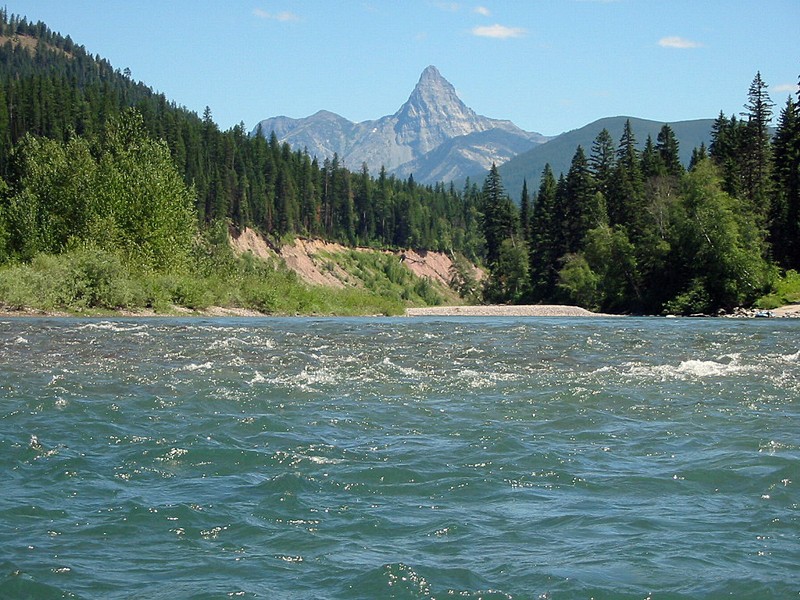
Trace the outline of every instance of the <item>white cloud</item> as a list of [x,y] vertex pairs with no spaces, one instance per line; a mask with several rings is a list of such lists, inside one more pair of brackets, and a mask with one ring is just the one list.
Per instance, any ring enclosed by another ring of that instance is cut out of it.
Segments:
[[475,8],[472,11],[480,15],[487,17],[491,15],[491,11],[487,8],[483,6],[479,6]]
[[662,47],[669,48],[685,49],[702,47],[701,43],[677,36],[662,37],[658,42],[658,45]]
[[785,92],[794,93],[798,91],[798,85],[796,84],[786,83],[788,84],[782,84],[776,85],[771,88],[773,92],[781,93]]
[[276,13],[273,13],[257,8],[252,11],[255,17],[267,20],[275,20],[281,22],[299,21],[300,19],[297,15],[288,11],[284,11]]
[[450,2],[440,1],[435,3],[436,6],[442,10],[450,12],[458,12],[461,7],[459,3],[455,2]]
[[498,24],[488,26],[480,26],[474,27],[471,31],[473,35],[480,37],[486,37],[498,39],[504,39],[520,37],[524,36],[526,32],[524,28],[509,27]]

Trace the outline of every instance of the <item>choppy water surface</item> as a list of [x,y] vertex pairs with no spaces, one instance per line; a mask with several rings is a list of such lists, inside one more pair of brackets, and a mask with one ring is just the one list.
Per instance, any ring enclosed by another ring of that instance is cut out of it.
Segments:
[[390,598],[579,599],[800,598],[800,321],[617,319],[155,319],[140,320],[0,319],[0,598],[272,598],[299,599]]

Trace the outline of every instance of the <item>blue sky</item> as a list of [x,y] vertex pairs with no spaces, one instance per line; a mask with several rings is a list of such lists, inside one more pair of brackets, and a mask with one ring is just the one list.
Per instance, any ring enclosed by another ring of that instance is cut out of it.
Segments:
[[800,0],[476,0],[239,0],[219,1],[193,0],[8,0],[7,11],[43,22],[121,69],[130,68],[133,76],[198,114],[207,106],[223,130],[243,121],[248,130],[263,118],[280,115],[303,117],[325,108],[356,122],[393,114],[409,96],[423,69],[432,63],[454,85],[463,101],[482,115],[510,120],[525,129],[551,135],[574,129],[606,116],[625,115],[667,122],[741,113],[752,78],[760,71],[778,111],[796,87],[800,70]]

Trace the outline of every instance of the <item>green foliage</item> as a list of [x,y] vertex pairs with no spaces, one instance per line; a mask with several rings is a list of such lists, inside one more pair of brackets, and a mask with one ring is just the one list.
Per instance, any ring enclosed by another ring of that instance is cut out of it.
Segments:
[[80,248],[57,255],[38,254],[30,264],[13,265],[0,272],[0,302],[15,308],[29,307],[43,310],[66,308],[73,310],[126,308],[140,304],[144,299],[143,289],[131,277],[119,255],[94,248]]
[[0,266],[9,259],[9,252],[8,248],[9,238],[7,219],[4,208],[4,203],[1,201],[8,192],[8,187],[4,180],[0,177]]
[[506,239],[513,238],[517,233],[519,217],[516,207],[505,193],[500,176],[494,163],[487,176],[483,186],[481,207],[482,215],[482,227],[486,244],[486,257],[487,263],[491,269],[499,259],[501,246]]
[[141,116],[135,112],[128,112],[120,119],[112,121],[106,129],[100,152],[96,180],[92,182],[96,189],[97,212],[90,213],[96,221],[89,226],[95,240],[102,230],[115,232],[106,238],[111,247],[120,248],[134,264],[157,271],[182,269],[186,264],[196,229],[192,208],[192,193],[186,186],[174,166],[168,149],[164,143],[150,139],[144,131]]
[[[215,304],[256,307],[275,313],[392,312],[409,303],[436,303],[450,293],[415,277],[393,257],[336,257],[337,263],[364,283],[365,289],[311,290],[283,268],[233,254],[227,243],[227,227],[254,227],[273,240],[301,235],[375,247],[411,247],[457,253],[488,266],[487,299],[500,302],[564,300],[612,311],[707,312],[752,302],[769,288],[777,266],[796,270],[800,264],[800,150],[800,102],[787,101],[774,138],[769,134],[773,105],[759,73],[752,83],[742,121],[722,115],[713,124],[708,161],[704,147],[694,151],[690,172],[684,175],[677,138],[687,139],[687,132],[636,120],[649,139],[643,153],[638,150],[631,121],[613,128],[614,118],[603,122],[622,134],[616,150],[607,129],[595,138],[588,161],[579,147],[560,182],[547,166],[538,195],[523,202],[523,223],[493,167],[481,191],[467,180],[460,194],[450,185],[425,186],[382,173],[373,180],[365,168],[351,174],[336,156],[321,163],[260,130],[249,136],[242,125],[220,132],[207,108],[202,117],[178,106],[41,24],[1,13],[0,30],[37,39],[37,52],[8,43],[0,47],[0,265],[0,297],[9,304],[88,310],[143,305],[166,311],[175,303],[200,309]],[[543,146],[566,153],[589,140],[567,134]],[[476,287],[467,269],[458,268],[453,284],[468,298]],[[780,302],[778,291],[759,302]]]
[[[721,191],[721,181],[713,164],[709,161],[703,161],[685,178],[683,212],[676,224],[677,238],[673,248],[688,261],[684,264],[685,286],[680,295],[695,298],[708,296],[708,306],[728,308],[750,304],[769,287],[773,271],[764,258],[765,252],[764,234],[738,200]],[[702,287],[704,294],[697,292]]]
[[414,287],[414,294],[420,298],[426,305],[433,306],[442,304],[443,300],[441,296],[436,291],[434,286],[428,277],[419,278]]
[[518,302],[527,288],[528,280],[528,259],[526,247],[521,242],[511,238],[505,238],[501,244],[498,258],[491,271],[484,287],[484,298],[490,302]]
[[563,237],[561,233],[563,220],[563,207],[559,201],[557,184],[549,164],[544,167],[531,221],[529,251],[530,298],[535,302],[552,296],[555,290],[559,265],[558,261],[563,253]]
[[[0,271],[0,304],[16,309],[63,310],[75,312],[147,308],[170,315],[177,305],[199,311],[215,305],[227,307],[255,309],[269,314],[313,314],[326,315],[401,314],[406,306],[397,293],[387,296],[370,290],[351,288],[339,290],[327,288],[313,288],[301,283],[293,272],[250,256],[240,257],[228,255],[226,249],[205,243],[197,253],[197,260],[185,272],[165,273],[128,269],[122,256],[94,247],[82,247],[66,251],[59,255],[39,254],[29,263],[8,265]],[[418,280],[412,296],[421,302],[420,296],[435,304],[438,298],[425,280]],[[220,264],[226,264],[227,270],[217,270]]]
[[323,259],[325,265],[335,264],[350,276],[349,285],[356,283],[356,287],[344,289],[358,289],[359,285],[364,285],[364,292],[393,301],[399,306],[414,305],[438,305],[444,303],[443,295],[429,279],[416,277],[401,261],[397,256],[389,253],[371,252],[353,249],[346,252],[322,253],[319,258]]
[[619,226],[613,228],[603,225],[587,232],[584,254],[587,264],[597,278],[597,285],[595,299],[600,308],[606,311],[624,311],[631,298],[635,298],[638,293],[638,272],[634,245],[629,241],[626,230]]
[[574,304],[592,310],[596,310],[600,307],[601,297],[599,290],[600,280],[599,276],[592,270],[584,256],[580,254],[570,254],[565,257],[564,265],[560,271],[557,287],[560,296],[565,302]]
[[25,261],[42,252],[60,252],[66,249],[68,242],[74,237],[86,237],[86,222],[97,212],[92,200],[95,189],[93,185],[96,171],[96,164],[91,155],[87,141],[77,138],[64,143],[26,135],[14,151],[20,175],[16,187],[16,193],[11,196],[5,209],[10,247],[14,254]]
[[[9,161],[10,150],[28,134],[64,144],[77,137],[88,142],[96,163],[101,161],[101,145],[118,147],[102,174],[108,194],[97,200],[117,204],[119,186],[146,182],[150,174],[162,173],[161,181],[151,185],[172,194],[171,173],[154,168],[166,149],[185,185],[192,189],[193,218],[202,225],[227,220],[237,227],[255,227],[267,236],[301,235],[375,247],[412,247],[462,253],[477,260],[483,244],[476,208],[477,198],[441,186],[423,186],[382,173],[374,182],[364,168],[358,175],[347,170],[337,156],[320,164],[308,154],[280,143],[272,132],[258,131],[249,136],[241,124],[222,132],[213,121],[210,108],[200,116],[170,102],[141,83],[135,83],[108,63],[39,23],[35,24],[14,17],[14,35],[36,37],[40,51],[33,53],[10,44],[0,46],[0,175],[21,192],[14,165]],[[143,261],[163,269],[167,258],[184,259],[181,252],[171,253],[159,222],[145,222],[141,232],[124,223],[116,229],[122,215],[114,214],[112,220],[99,218],[80,225],[90,228],[97,244],[110,249],[124,243],[133,259]],[[34,228],[47,225],[37,236],[14,240],[15,255],[29,260],[36,252],[61,252],[58,224],[49,218],[30,222]],[[135,137],[138,130],[112,124],[131,108],[138,110],[143,130],[150,143]],[[123,178],[116,168],[128,165],[121,140],[132,140],[131,148],[147,157]],[[147,197],[131,189],[131,214],[148,215]],[[0,28],[11,27],[5,14],[0,17]],[[35,199],[19,197],[28,210]],[[173,245],[182,249],[184,240],[176,239]],[[149,240],[145,245],[130,237]],[[16,216],[24,222],[25,212]]]
[[755,303],[756,307],[767,310],[772,309],[788,304],[800,303],[800,273],[794,270],[790,270],[785,273],[783,277],[777,279],[773,284],[772,291],[758,299]]
[[460,297],[469,303],[477,303],[480,297],[480,286],[474,274],[474,266],[463,255],[457,254],[452,257],[452,263],[450,275],[450,287],[458,293]]
[[710,314],[714,305],[705,281],[700,278],[691,280],[685,290],[666,303],[664,309],[664,314],[681,314],[685,315],[702,314]]
[[796,103],[790,96],[780,114],[777,130],[773,142],[773,153],[774,159],[772,172],[774,194],[771,200],[770,229],[770,240],[773,246],[775,259],[783,268],[800,269],[800,96]]
[[185,265],[196,228],[191,208],[191,194],[176,171],[168,151],[163,144],[149,139],[143,131],[141,117],[133,111],[110,123],[94,156],[86,139],[74,137],[64,143],[26,135],[18,147],[16,153],[20,174],[16,191],[10,198],[5,211],[11,251],[22,260],[29,260],[39,253],[59,253],[76,243],[96,245],[110,252],[121,252],[130,264],[154,270],[180,269]]

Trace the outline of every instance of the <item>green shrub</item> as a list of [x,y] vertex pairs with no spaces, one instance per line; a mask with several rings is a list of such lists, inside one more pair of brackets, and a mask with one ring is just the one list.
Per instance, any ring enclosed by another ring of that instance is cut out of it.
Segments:
[[425,304],[434,306],[442,304],[443,300],[441,296],[436,291],[430,279],[425,277],[418,280],[414,287],[414,291],[417,296],[422,299]]
[[37,254],[30,264],[15,265],[0,273],[0,300],[11,306],[19,308],[28,307],[42,309],[62,308],[76,310],[96,308],[107,309],[127,308],[141,303],[144,298],[143,289],[133,281],[118,255],[91,247],[71,250],[61,255]]
[[755,303],[756,307],[767,310],[776,308],[787,304],[800,303],[800,273],[794,270],[788,270],[782,278],[777,279],[774,283],[772,292],[758,299]]
[[712,302],[704,281],[695,278],[687,290],[665,304],[664,312],[667,314],[680,314],[684,315],[699,314],[706,314],[712,309]]

